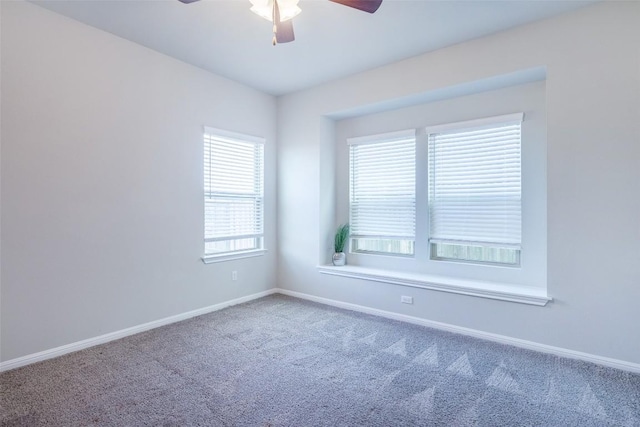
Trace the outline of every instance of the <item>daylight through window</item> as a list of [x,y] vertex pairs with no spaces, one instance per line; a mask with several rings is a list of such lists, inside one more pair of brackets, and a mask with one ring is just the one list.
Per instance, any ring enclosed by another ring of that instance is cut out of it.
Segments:
[[[428,259],[514,266],[520,266],[522,224],[521,187],[521,127],[523,113],[501,116],[428,127],[418,141],[429,145],[420,157],[416,159],[416,130],[411,130],[349,139],[351,252],[414,256],[417,241],[429,254]],[[428,212],[416,219],[416,200],[424,200],[428,205]],[[425,171],[424,177],[416,188],[416,170]],[[416,236],[416,221],[424,233]]]
[[205,257],[245,251],[263,249],[264,197],[263,193],[264,145],[263,139],[205,127],[204,142],[204,201]]
[[521,223],[521,130],[522,114],[509,115],[442,126],[427,129],[429,148],[429,210],[431,259],[441,259],[509,265],[520,265]]
[[415,130],[411,130],[367,137],[349,139],[350,151],[350,203],[351,251],[405,255],[414,255],[415,228]]

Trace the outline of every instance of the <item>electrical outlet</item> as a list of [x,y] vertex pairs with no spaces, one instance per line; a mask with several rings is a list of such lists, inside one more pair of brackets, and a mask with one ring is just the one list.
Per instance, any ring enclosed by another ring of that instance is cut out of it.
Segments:
[[413,304],[413,297],[409,296],[401,296],[401,303],[409,304]]
[[238,276],[237,271],[233,270],[235,271],[232,271],[232,280],[235,281],[237,280]]

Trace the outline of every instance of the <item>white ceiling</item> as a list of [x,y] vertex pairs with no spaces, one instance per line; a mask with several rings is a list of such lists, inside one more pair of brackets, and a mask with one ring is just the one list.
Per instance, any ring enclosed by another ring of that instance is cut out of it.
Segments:
[[379,10],[372,15],[325,0],[301,0],[302,13],[294,19],[295,42],[272,46],[271,23],[251,13],[249,0],[205,0],[185,5],[176,0],[42,0],[33,2],[44,7],[212,72],[274,95],[281,95],[430,51],[579,8],[594,1],[540,0],[483,1],[384,0]]

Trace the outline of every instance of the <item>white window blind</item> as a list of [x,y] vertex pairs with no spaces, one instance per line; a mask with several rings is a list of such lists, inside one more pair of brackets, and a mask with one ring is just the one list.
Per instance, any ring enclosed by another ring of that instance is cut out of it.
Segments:
[[348,139],[350,150],[350,217],[352,252],[375,252],[406,255],[414,254],[415,230],[415,130],[411,130],[366,137]]
[[205,255],[218,255],[233,252],[262,249],[263,245],[263,224],[264,202],[263,192],[264,144],[263,139],[205,127],[204,140],[204,183]]
[[[521,242],[521,124],[524,114],[515,114],[468,122],[427,128],[429,147],[429,189],[430,243],[443,244],[442,249],[446,250],[448,245],[467,245],[481,247],[506,248],[519,251]],[[500,262],[499,258],[492,261]]]

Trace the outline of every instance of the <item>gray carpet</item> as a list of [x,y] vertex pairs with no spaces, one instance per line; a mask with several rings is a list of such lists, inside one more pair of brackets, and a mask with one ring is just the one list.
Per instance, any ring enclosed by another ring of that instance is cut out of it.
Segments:
[[640,376],[628,373],[330,307],[283,296],[275,295],[6,373],[0,375],[0,423],[4,426],[71,426],[86,425],[109,426],[473,426],[640,426]]

